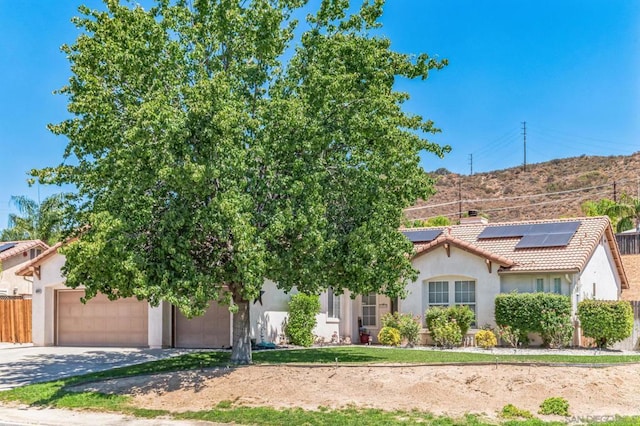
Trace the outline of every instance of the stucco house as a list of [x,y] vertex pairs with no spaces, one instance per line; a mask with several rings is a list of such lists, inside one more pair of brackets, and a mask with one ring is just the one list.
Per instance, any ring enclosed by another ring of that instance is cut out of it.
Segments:
[[400,312],[424,313],[429,307],[465,304],[476,312],[476,326],[494,325],[494,298],[501,293],[549,292],[570,296],[574,314],[580,301],[591,298],[609,300],[619,300],[623,288],[628,288],[628,283],[612,227],[607,217],[595,217],[489,224],[481,217],[469,217],[459,225],[442,228],[403,231],[415,244],[414,266],[419,272],[419,278],[407,287],[408,297],[398,303]]
[[28,262],[36,257],[49,247],[49,246],[40,240],[25,240],[19,241],[0,242],[0,295],[30,295],[32,292],[31,284],[15,274],[17,270],[21,268],[24,263]]
[[[45,251],[17,271],[23,281],[33,288],[32,313],[32,329],[33,343],[40,346],[119,346],[205,348],[229,348],[232,342],[232,316],[227,307],[213,303],[204,316],[188,319],[174,307],[166,302],[156,307],[150,306],[147,302],[129,298],[110,301],[105,295],[99,295],[84,304],[79,300],[85,293],[80,289],[75,290],[67,287],[61,271],[66,258],[57,251],[62,245],[58,243]],[[287,312],[290,295],[278,290],[273,282],[265,282],[262,296],[251,304],[251,333],[257,342],[277,342],[283,337],[283,327]],[[339,333],[339,320],[333,309],[340,307],[335,303],[329,310],[326,306],[327,294],[322,296],[323,304],[322,312],[318,315],[316,333],[329,339]]]
[[[396,300],[377,294],[351,296],[348,292],[339,296],[330,291],[321,294],[321,313],[317,315],[316,334],[328,341],[337,336],[359,342],[362,329],[375,340],[381,325],[380,319],[385,313],[397,311],[422,316],[429,307],[464,304],[472,308],[476,314],[475,327],[494,323],[493,312],[495,295],[507,292],[552,292],[570,296],[574,310],[579,301],[588,298],[617,300],[628,283],[610,222],[607,217],[598,217],[489,224],[479,216],[464,219],[463,224],[445,227],[401,230],[416,246],[412,262],[419,273],[418,278],[407,286],[407,298]],[[232,317],[228,309],[214,303],[203,316],[189,320],[167,302],[155,307],[134,299],[109,300],[104,296],[95,297],[85,305],[79,302],[84,291],[67,289],[60,271],[65,257],[58,253],[59,244],[44,252],[17,272],[33,282],[33,340],[36,345],[74,345],[176,347],[227,347],[231,345]],[[273,282],[266,281],[262,297],[251,304],[251,332],[256,341],[278,342],[282,335],[290,295],[278,290]]]

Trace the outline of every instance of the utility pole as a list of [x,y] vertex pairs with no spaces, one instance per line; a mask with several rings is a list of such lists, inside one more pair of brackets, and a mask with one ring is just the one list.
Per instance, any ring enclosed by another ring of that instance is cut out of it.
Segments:
[[615,180],[613,183],[613,199],[614,203],[617,203],[617,183]]
[[473,175],[473,154],[469,154],[470,173],[470,175]]
[[461,186],[461,182],[462,181],[458,180],[458,190],[459,208],[459,219],[463,218],[462,217],[462,199]]
[[526,155],[527,151],[526,146],[526,121],[524,121],[522,122],[523,126],[523,133],[524,151],[524,156],[523,171],[526,172],[527,170],[527,164]]

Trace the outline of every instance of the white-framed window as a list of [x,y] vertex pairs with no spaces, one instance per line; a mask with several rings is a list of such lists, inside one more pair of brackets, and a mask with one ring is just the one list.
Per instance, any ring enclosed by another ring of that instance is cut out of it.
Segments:
[[[476,290],[475,281],[471,280],[465,280],[463,281],[455,281],[455,305],[464,305],[470,308],[474,313],[474,317],[476,314]],[[472,322],[472,326],[476,325],[476,321]]]
[[562,294],[562,282],[560,277],[554,277],[553,280],[553,292],[557,294]]
[[[427,290],[426,309],[433,307],[446,307],[454,305],[463,305],[467,306],[476,314],[476,280],[457,280],[453,281],[454,286],[451,286],[449,281],[429,281],[426,286]],[[477,324],[474,321],[473,325]]]
[[429,281],[428,284],[428,306],[449,306],[449,285],[448,281]]
[[41,254],[42,250],[40,249],[36,249],[32,248],[31,250],[30,248],[30,259],[33,259]]
[[340,295],[335,295],[333,288],[329,288],[327,293],[328,295],[328,302],[327,317],[331,318],[340,319]]
[[535,291],[538,292],[544,292],[544,279],[542,278],[536,278],[535,281]]
[[366,295],[362,295],[362,326],[367,327],[377,327],[376,309],[377,305],[376,295],[375,293],[371,293]]

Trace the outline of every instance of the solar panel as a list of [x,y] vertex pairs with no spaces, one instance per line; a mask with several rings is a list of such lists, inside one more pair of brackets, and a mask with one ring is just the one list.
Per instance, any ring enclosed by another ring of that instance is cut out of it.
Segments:
[[575,232],[567,232],[565,233],[537,234],[527,235],[523,236],[519,242],[515,247],[516,249],[529,248],[556,247],[563,247],[567,245],[573,236]]
[[410,241],[414,243],[423,242],[429,242],[434,240],[443,232],[439,229],[429,229],[427,230],[409,230],[401,231]]
[[0,246],[0,253],[10,249],[16,246],[18,244],[16,243],[6,243]]
[[580,221],[574,221],[572,222],[549,223],[539,224],[535,224],[531,225],[530,231],[524,235],[535,234],[554,234],[571,233],[575,233],[580,225]]
[[478,236],[479,239],[497,238],[501,238],[520,237],[527,234],[529,229],[530,229],[531,225],[527,224],[522,224],[518,225],[507,225],[489,226],[484,229]]
[[574,233],[580,225],[580,221],[576,221],[572,222],[549,223],[533,224],[504,225],[492,226],[488,226],[478,235],[478,239],[501,238],[522,237],[526,235],[555,234],[560,233]]

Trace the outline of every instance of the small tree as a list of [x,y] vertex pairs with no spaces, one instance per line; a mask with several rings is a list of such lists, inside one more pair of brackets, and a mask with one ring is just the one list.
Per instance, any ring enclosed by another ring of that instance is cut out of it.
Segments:
[[584,300],[578,304],[578,315],[584,335],[594,339],[598,347],[603,348],[609,346],[630,336],[633,330],[633,311],[628,301],[622,301]]
[[314,340],[313,330],[316,325],[316,315],[320,310],[320,303],[318,295],[308,295],[300,293],[292,296],[289,306],[289,317],[285,328],[285,332],[289,340],[293,344],[308,347],[312,345]]

